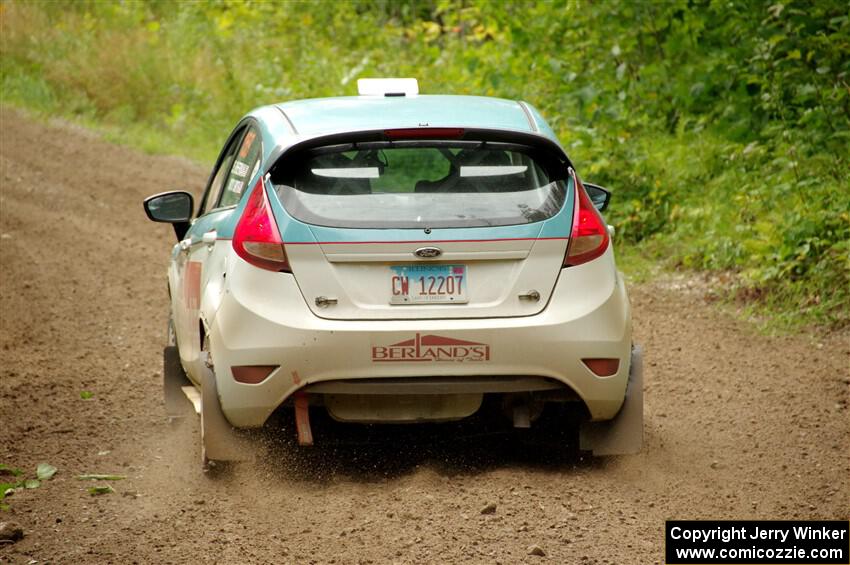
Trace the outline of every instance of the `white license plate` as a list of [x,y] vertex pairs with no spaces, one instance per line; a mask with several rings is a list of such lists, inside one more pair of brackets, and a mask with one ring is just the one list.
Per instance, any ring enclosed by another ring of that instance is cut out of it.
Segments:
[[389,266],[390,298],[390,303],[401,305],[407,304],[464,303],[468,302],[467,290],[468,286],[466,265],[422,264],[418,265]]

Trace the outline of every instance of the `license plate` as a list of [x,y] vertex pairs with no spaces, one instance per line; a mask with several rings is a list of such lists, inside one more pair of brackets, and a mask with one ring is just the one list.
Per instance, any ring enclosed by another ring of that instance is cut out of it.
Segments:
[[389,270],[390,288],[390,303],[400,305],[409,304],[464,303],[468,302],[467,290],[468,286],[466,265],[421,264],[414,265],[391,266]]

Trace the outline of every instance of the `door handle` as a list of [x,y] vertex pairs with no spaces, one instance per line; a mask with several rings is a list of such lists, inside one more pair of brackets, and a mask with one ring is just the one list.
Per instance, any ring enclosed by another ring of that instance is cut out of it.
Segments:
[[209,246],[214,245],[217,239],[217,234],[216,230],[211,230],[203,234],[202,239],[203,243]]

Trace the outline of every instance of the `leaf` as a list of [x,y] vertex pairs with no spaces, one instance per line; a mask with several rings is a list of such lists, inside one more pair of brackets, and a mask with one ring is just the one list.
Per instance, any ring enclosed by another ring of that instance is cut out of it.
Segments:
[[771,45],[775,45],[785,40],[786,36],[782,34],[776,34],[772,36],[771,36],[768,41]]
[[35,489],[40,487],[41,483],[39,480],[35,479],[28,479],[23,482],[23,484],[24,488],[29,489]]
[[11,495],[14,491],[14,489],[18,487],[21,483],[0,483],[0,501],[2,501],[7,495]]
[[106,474],[84,474],[76,476],[78,480],[103,480],[112,481],[123,480],[127,477],[122,475]]
[[780,14],[781,14],[785,7],[782,3],[777,3],[777,4],[770,6],[768,10],[774,18],[779,18]]
[[87,490],[91,496],[104,495],[102,494],[115,493],[114,489],[110,486],[106,485],[107,486],[97,486],[91,487]]
[[0,464],[0,476],[8,475],[17,476],[22,475],[23,471],[19,469],[10,467],[5,464]]
[[89,391],[81,391],[80,394],[80,398],[84,400],[87,400],[93,398],[94,394],[93,392]]
[[52,478],[57,471],[57,468],[53,466],[48,463],[42,462],[37,467],[36,473],[39,480],[48,480]]

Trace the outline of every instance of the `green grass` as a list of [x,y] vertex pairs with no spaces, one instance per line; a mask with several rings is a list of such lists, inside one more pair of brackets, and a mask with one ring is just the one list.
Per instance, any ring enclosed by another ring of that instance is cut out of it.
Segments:
[[[68,102],[67,96],[57,92],[56,86],[48,83],[41,77],[14,66],[14,62],[7,63],[4,59],[2,71],[2,103],[27,111],[30,116],[44,120],[59,117],[96,132],[108,141],[137,148],[149,154],[166,154],[181,155],[205,164],[213,163],[220,148],[207,136],[194,129],[187,130],[181,134],[171,129],[154,128],[150,123],[133,121],[122,115],[120,111],[101,116],[90,102],[83,98]],[[222,140],[228,132],[223,130],[217,134]]]
[[654,280],[660,275],[665,272],[665,268],[655,259],[648,256],[642,247],[626,244],[619,244],[616,240],[615,234],[615,251],[617,266],[620,271],[624,274],[629,284],[642,284]]

